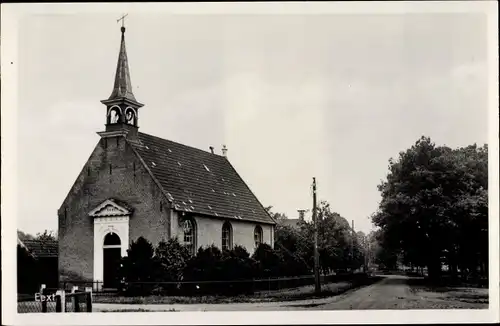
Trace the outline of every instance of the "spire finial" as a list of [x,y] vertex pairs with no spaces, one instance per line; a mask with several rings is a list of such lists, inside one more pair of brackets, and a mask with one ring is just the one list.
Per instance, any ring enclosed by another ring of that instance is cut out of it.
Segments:
[[118,23],[121,19],[122,23],[121,29],[122,35],[125,31],[125,27],[124,25],[125,17],[129,15],[128,14],[124,14],[123,16],[118,19],[117,20]]

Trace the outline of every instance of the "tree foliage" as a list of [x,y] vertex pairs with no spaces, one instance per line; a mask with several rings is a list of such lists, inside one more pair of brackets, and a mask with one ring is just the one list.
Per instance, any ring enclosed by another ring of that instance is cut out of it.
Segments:
[[381,244],[387,250],[401,253],[405,262],[418,266],[427,266],[430,277],[440,277],[442,262],[448,264],[453,274],[459,269],[467,273],[474,273],[478,271],[487,271],[487,251],[488,201],[487,190],[488,146],[479,147],[475,144],[464,148],[452,149],[446,146],[436,146],[428,137],[422,137],[410,148],[400,153],[397,160],[389,159],[389,173],[386,180],[381,183],[378,188],[382,196],[379,208],[372,220],[380,228],[383,235]]
[[302,236],[298,230],[288,225],[277,224],[275,228],[275,236],[274,249],[279,257],[282,265],[281,272],[282,276],[294,276],[307,275],[312,272],[312,266],[309,261],[309,257],[306,257],[302,248],[303,242]]
[[156,262],[153,258],[154,254],[154,248],[152,244],[143,237],[139,237],[136,241],[132,242],[126,256],[122,258],[119,270],[119,274],[126,283],[134,284],[126,288],[127,293],[131,295],[138,295],[152,292],[152,286],[149,282],[154,281],[158,270]]
[[269,245],[265,243],[260,243],[251,257],[257,262],[258,266],[258,271],[256,276],[261,278],[270,277],[275,277],[280,276],[281,266],[281,262],[280,257],[276,251]]
[[181,281],[183,278],[183,272],[192,256],[188,249],[183,245],[179,241],[177,238],[173,238],[166,241],[161,241],[155,249],[155,260],[157,273],[155,280],[164,282]]
[[46,241],[57,241],[57,235],[54,231],[44,230],[45,231],[41,233],[37,233],[35,240]]
[[[270,215],[278,218],[281,222],[276,225],[274,237],[274,248],[266,243],[260,243],[251,256],[244,247],[235,245],[233,249],[222,251],[214,245],[199,248],[195,255],[190,255],[186,248],[175,239],[160,242],[156,248],[142,237],[132,244],[127,256],[122,259],[122,271],[126,282],[132,284],[128,287],[134,290],[133,283],[144,282],[157,284],[154,289],[142,285],[139,290],[171,292],[181,291],[192,294],[242,292],[254,290],[252,280],[288,276],[312,275],[314,263],[314,225],[301,219],[296,227],[283,223],[287,218],[285,214],[272,212],[270,207],[266,208]],[[320,268],[323,273],[340,272],[358,269],[364,263],[365,237],[362,233],[354,233],[347,220],[331,210],[329,204],[323,200],[318,208]]]
[[[348,221],[337,213],[332,211],[329,203],[325,201],[321,201],[318,206],[317,211],[318,221],[318,249],[320,256],[320,265],[321,271],[325,274],[333,272],[341,272],[358,269],[364,264],[365,256],[365,247],[361,240],[364,236],[360,238],[358,234],[354,233]],[[279,253],[283,260],[288,259],[290,265],[294,265],[302,273],[308,274],[313,272],[314,260],[314,224],[311,222],[300,220],[296,228],[280,224],[276,225],[275,240],[275,248]]]

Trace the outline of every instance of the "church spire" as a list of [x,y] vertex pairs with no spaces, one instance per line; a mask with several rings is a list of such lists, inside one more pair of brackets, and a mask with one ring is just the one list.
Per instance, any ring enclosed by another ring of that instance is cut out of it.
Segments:
[[[125,28],[122,24],[121,29],[121,42],[115,76],[114,85],[112,92],[108,99],[100,101],[107,107],[106,122],[106,130],[105,135],[109,132],[115,133],[125,131],[131,139],[137,134],[139,113],[139,109],[145,105],[138,102],[133,94],[129,68],[125,42]],[[123,20],[124,16],[118,20]]]
[[130,75],[130,70],[128,65],[128,61],[125,43],[125,28],[123,25],[121,28],[121,42],[116,71],[114,85],[113,90],[110,96],[107,101],[110,101],[120,99],[125,99],[133,102],[137,102],[133,93]]

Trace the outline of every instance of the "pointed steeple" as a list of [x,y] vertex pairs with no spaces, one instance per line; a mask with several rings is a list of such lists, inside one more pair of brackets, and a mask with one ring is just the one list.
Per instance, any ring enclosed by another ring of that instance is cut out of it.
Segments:
[[121,42],[117,65],[113,90],[108,99],[100,101],[106,106],[106,131],[102,135],[107,136],[110,131],[113,135],[117,133],[126,133],[128,138],[134,138],[138,131],[138,127],[139,109],[145,105],[137,101],[133,94],[125,42],[125,27],[121,26]]
[[133,93],[130,75],[130,70],[128,65],[128,61],[125,42],[125,27],[121,27],[121,42],[117,65],[114,84],[113,90],[110,96],[107,101],[126,99],[132,102],[138,103]]

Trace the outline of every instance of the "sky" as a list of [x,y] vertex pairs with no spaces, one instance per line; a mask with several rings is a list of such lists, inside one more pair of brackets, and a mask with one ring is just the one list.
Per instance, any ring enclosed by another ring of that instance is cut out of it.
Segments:
[[[219,154],[224,143],[228,149],[228,158],[262,203],[292,218],[298,218],[297,209],[310,209],[312,205],[311,178],[317,178],[318,199],[329,202],[333,210],[354,223],[357,231],[369,232],[373,228],[369,217],[377,209],[380,198],[377,185],[386,177],[389,159],[412,145],[424,134],[438,144],[454,147],[488,143],[488,85],[486,17],[478,13],[426,14],[209,15],[129,13],[126,20],[126,43],[132,83],[137,100],[145,105],[139,112],[140,131],[206,150],[212,145]],[[111,95],[119,48],[120,26],[115,20],[123,13],[89,14],[54,14],[31,15],[18,22],[18,98],[17,103],[18,229],[34,234],[45,229],[57,230],[57,211],[99,139],[96,132],[104,130],[106,107],[99,102]]]

